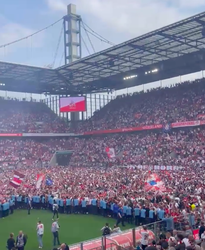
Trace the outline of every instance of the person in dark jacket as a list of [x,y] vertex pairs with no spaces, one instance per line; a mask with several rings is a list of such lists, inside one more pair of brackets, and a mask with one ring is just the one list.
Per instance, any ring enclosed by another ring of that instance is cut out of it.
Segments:
[[26,237],[21,230],[20,232],[19,230],[19,234],[16,239],[16,246],[18,250],[24,250],[24,248],[27,242],[27,238]]
[[199,237],[201,240],[201,236],[203,232],[204,234],[205,230],[204,222],[201,222],[201,225],[199,229]]
[[15,246],[14,234],[12,233],[11,232],[10,237],[7,241],[7,248],[8,250],[12,250]]
[[69,250],[69,248],[67,244],[66,243],[63,243],[62,245],[61,243],[60,250]]
[[32,207],[32,203],[31,198],[28,194],[26,198],[27,198],[27,210],[29,216],[30,214],[31,209]]
[[103,236],[110,235],[112,231],[110,227],[109,228],[109,223],[106,223],[104,227],[101,229],[102,233]]

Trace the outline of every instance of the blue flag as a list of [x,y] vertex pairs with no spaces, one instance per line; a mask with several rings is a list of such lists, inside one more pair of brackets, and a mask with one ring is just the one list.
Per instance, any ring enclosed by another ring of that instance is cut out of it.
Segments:
[[163,127],[163,132],[165,133],[169,133],[171,130],[171,125],[169,124],[165,124]]
[[46,181],[46,185],[48,186],[52,186],[53,185],[53,181],[49,178],[47,178]]

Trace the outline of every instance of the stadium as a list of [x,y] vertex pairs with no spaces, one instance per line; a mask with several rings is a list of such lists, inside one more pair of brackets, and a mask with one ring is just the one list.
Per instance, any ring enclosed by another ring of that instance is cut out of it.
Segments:
[[[204,75],[205,63],[205,12],[201,13],[116,45],[94,31],[77,12],[74,4],[68,4],[67,14],[52,24],[31,34],[1,45],[0,50],[12,45],[30,39],[58,24],[62,25],[52,65],[41,67],[0,61],[0,161],[0,216],[1,220],[0,235],[0,248],[5,249],[10,234],[14,233],[10,241],[16,240],[16,250],[52,249],[66,250],[62,244],[67,244],[71,250],[128,249],[161,249],[165,250],[186,249],[195,250],[200,245],[204,250],[205,230],[204,224],[205,194],[204,172],[205,164],[205,81]],[[92,41],[93,36],[110,47],[96,53]],[[54,68],[59,49],[63,44],[63,64]],[[83,57],[83,47],[88,49],[87,40],[95,53]],[[44,230],[40,232],[39,225],[43,224]],[[162,84],[169,79],[170,84]],[[105,227],[109,229],[105,234]],[[183,80],[184,75],[189,76]],[[18,231],[23,231],[23,236]]]

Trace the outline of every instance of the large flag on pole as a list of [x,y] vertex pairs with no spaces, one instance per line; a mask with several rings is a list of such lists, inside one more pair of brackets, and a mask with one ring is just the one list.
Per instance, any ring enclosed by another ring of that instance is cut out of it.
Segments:
[[21,184],[25,176],[25,175],[17,171],[14,171],[14,174],[13,179],[14,180],[10,181],[10,185],[14,187],[14,188],[18,188]]
[[40,188],[42,184],[45,179],[45,174],[37,174],[37,180],[36,185],[36,189],[39,189]]
[[106,150],[106,152],[108,156],[108,158],[112,159],[115,158],[115,152],[114,148],[111,148],[107,147]]
[[154,174],[149,174],[149,175],[145,182],[145,191],[149,192],[150,191],[155,191],[153,192],[160,191],[166,191],[165,185],[163,181],[161,180],[157,174],[153,173]]

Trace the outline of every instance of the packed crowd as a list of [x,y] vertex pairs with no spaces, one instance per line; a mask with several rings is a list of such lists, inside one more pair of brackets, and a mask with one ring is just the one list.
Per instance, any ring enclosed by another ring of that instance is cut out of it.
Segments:
[[[67,150],[72,150],[72,154],[71,159],[68,165],[75,167],[101,167],[114,166],[141,165],[155,165],[191,167],[199,167],[204,166],[205,144],[204,145],[205,134],[205,130],[202,126],[201,128],[189,129],[191,128],[173,130],[168,134],[161,131],[155,132],[144,132],[128,134],[122,134],[94,137],[75,137],[64,139],[46,139],[38,138],[38,140],[30,139],[0,139],[0,167],[25,166],[39,167],[49,165],[51,159],[56,151]],[[115,157],[111,158],[110,159],[105,149],[108,147],[114,149]]]
[[15,138],[17,139],[0,139],[0,165],[2,168],[6,167],[11,169],[12,167],[21,166],[44,166],[48,165],[54,153],[58,150],[60,150],[72,148],[72,144],[73,140],[47,139],[49,140],[43,139],[35,139],[37,140],[29,139],[21,139]]
[[13,100],[6,100],[2,98],[0,100],[0,133],[33,133],[38,132],[36,133],[41,133],[48,132],[46,133],[57,132],[62,132],[60,133],[66,132],[69,130],[65,123],[51,111],[51,109],[46,106],[43,102],[32,102]]
[[[193,234],[192,231],[187,228],[183,230],[173,230],[173,234],[172,232],[163,233],[159,235],[159,240],[154,241],[156,240],[150,241],[149,238],[149,233],[146,227],[145,227],[140,231],[141,235],[141,241],[137,243],[137,249],[140,250],[171,250],[204,250],[205,248],[204,240],[205,238],[205,228],[204,223],[202,223],[198,231],[198,235]],[[197,240],[196,238],[197,235]]]
[[[161,165],[193,166],[204,166],[204,159],[205,147],[204,143],[205,129],[199,129],[192,130],[176,130],[169,134],[165,134],[160,131],[159,133],[154,132],[146,133],[115,135],[104,137],[94,137],[84,141],[76,145],[80,146],[71,159],[71,166],[85,166],[89,165],[96,166],[104,166],[105,164],[112,165],[128,165],[132,164],[137,165]],[[114,148],[116,157],[110,160],[105,151],[105,147]]]
[[86,121],[78,123],[72,129],[68,127],[66,123],[62,120],[42,102],[33,102],[0,99],[0,133],[12,133],[35,132],[41,133],[46,132],[83,132],[97,130],[121,128],[132,127],[136,127],[141,125],[164,124],[182,121],[189,121],[201,119],[204,119],[205,111],[205,91],[204,86],[205,78],[193,81],[177,84],[169,88],[162,88],[149,90],[145,93],[139,92],[128,95],[119,96],[115,99],[99,110],[89,119]]
[[[102,215],[109,216],[114,209],[110,204],[115,203],[120,207],[127,206],[131,208],[130,213],[124,212],[128,217],[130,214],[130,222],[134,221],[132,215],[139,216],[139,221],[135,221],[136,225],[139,222],[143,224],[157,220],[157,218],[162,219],[167,216],[178,217],[182,214],[185,216],[192,211],[190,205],[195,203],[193,226],[204,217],[204,213],[205,189],[203,169],[200,173],[196,168],[188,168],[178,171],[157,171],[156,173],[163,182],[166,189],[163,193],[159,191],[157,192],[149,191],[145,189],[145,183],[150,174],[149,170],[142,170],[135,168],[121,168],[111,167],[106,169],[92,168],[52,167],[46,168],[29,168],[25,167],[18,170],[26,175],[21,186],[17,190],[8,184],[13,176],[13,171],[6,170],[0,174],[1,184],[1,198],[4,199],[14,195],[25,195],[36,196],[34,195],[44,196],[49,198],[52,196],[59,199],[74,199],[73,207],[74,206],[73,212],[81,212],[82,206],[80,202],[84,199],[89,202],[89,200],[97,199],[100,203],[94,204],[103,210]],[[53,181],[52,185],[47,185],[43,183],[40,189],[36,189],[36,182],[37,173],[43,173]],[[149,210],[153,211],[152,216],[150,216]],[[49,204],[54,204],[50,200],[48,199]],[[74,203],[77,198],[78,202]]]
[[162,124],[183,121],[190,121],[200,119],[205,113],[205,87],[204,89],[205,78],[191,82],[186,82],[175,85],[169,88],[159,88],[144,92],[120,96],[110,102],[94,114],[89,120],[78,126],[77,130],[84,131],[103,130],[120,128],[135,127],[143,125]]
[[[76,197],[80,198],[87,197],[91,198],[96,197],[102,197],[108,199],[115,198],[119,204],[124,204],[125,201],[131,200],[135,206],[144,204],[151,206],[147,202],[151,200],[156,204],[156,197],[151,193],[144,191],[144,184],[149,172],[147,169],[132,169],[141,165],[171,165],[184,166],[178,171],[158,171],[159,176],[165,184],[167,192],[158,201],[157,206],[163,206],[164,210],[172,208],[172,212],[177,214],[184,208],[188,213],[188,204],[195,202],[201,209],[205,200],[204,185],[204,142],[205,130],[199,129],[189,130],[176,130],[169,135],[162,133],[142,133],[122,135],[112,135],[105,137],[59,139],[35,140],[28,139],[22,140],[10,140],[4,139],[0,140],[1,169],[0,178],[1,195],[19,194],[19,192],[23,194],[29,193],[34,196],[37,191],[39,195],[48,194],[58,194],[59,197]],[[49,166],[49,161],[56,150],[66,150],[72,148],[73,154],[68,167],[54,166]],[[9,183],[13,176],[12,166],[16,169],[25,174],[23,184],[20,189],[13,190]],[[36,177],[38,173],[45,173],[53,182],[53,186],[48,186],[44,185],[42,190],[36,190]],[[114,148],[116,153],[116,157],[111,159],[107,156],[105,148],[108,146]],[[178,207],[173,204],[173,197],[178,199],[183,203]]]

